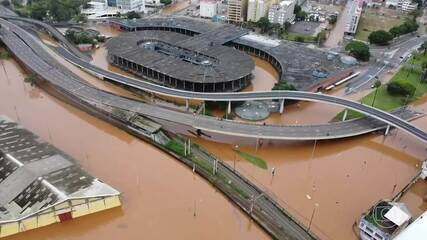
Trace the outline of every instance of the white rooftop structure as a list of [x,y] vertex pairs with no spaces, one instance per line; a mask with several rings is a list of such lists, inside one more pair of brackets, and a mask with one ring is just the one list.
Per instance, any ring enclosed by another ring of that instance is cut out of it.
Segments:
[[402,226],[403,224],[411,219],[411,215],[406,212],[399,207],[397,206],[393,206],[385,215],[385,217],[391,221],[398,226]]
[[239,38],[241,39],[255,42],[262,45],[270,47],[276,47],[280,45],[281,44],[280,40],[277,40],[269,38],[265,36],[252,33],[248,33],[250,34],[245,35]]
[[86,15],[90,19],[99,19],[113,17],[117,15],[118,13],[122,14],[133,11],[138,12],[145,12],[145,0],[116,0],[112,5],[111,1],[103,0],[93,0],[88,3],[90,7],[87,9],[82,9],[81,13]]
[[423,240],[427,239],[427,211],[426,211],[399,234],[393,239],[395,240]]

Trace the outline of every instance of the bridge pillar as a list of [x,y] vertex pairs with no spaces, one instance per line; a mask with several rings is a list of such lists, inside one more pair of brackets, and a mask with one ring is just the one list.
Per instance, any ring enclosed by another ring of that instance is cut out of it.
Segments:
[[227,110],[227,114],[230,114],[231,112],[231,101],[228,102]]
[[387,125],[387,127],[385,131],[384,135],[387,136],[390,130],[390,125]]
[[285,99],[281,99],[280,102],[280,109],[279,110],[280,114],[282,114],[284,110],[284,105]]
[[203,111],[202,109],[202,112],[204,116],[206,114],[205,107],[206,109],[205,101],[203,101],[202,106]]
[[257,138],[256,141],[256,150],[255,148],[256,152],[258,151],[259,143],[259,138]]
[[342,119],[342,121],[345,121],[347,117],[348,113],[348,109],[345,109]]
[[189,99],[185,99],[185,103],[186,111],[190,110],[189,109]]

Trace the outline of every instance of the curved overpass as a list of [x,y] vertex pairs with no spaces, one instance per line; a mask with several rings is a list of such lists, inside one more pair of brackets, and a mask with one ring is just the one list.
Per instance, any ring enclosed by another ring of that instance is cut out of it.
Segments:
[[363,113],[368,116],[375,118],[397,128],[401,129],[422,140],[427,142],[427,133],[407,122],[387,112],[353,101],[346,99],[319,93],[315,93],[295,91],[280,91],[258,92],[217,93],[204,93],[192,92],[174,89],[120,75],[97,67],[78,58],[62,50],[61,55],[69,61],[78,66],[93,72],[97,75],[114,82],[122,84],[136,89],[150,92],[165,96],[196,100],[211,101],[236,101],[259,100],[288,99],[318,102],[336,105],[348,108]]
[[[229,102],[234,101],[261,100],[271,100],[276,99],[283,100],[287,99],[319,102],[341,106],[360,112],[366,115],[379,120],[397,128],[401,129],[427,143],[427,133],[407,122],[387,112],[361,104],[357,102],[337,97],[316,93],[293,91],[248,92],[234,93],[201,93],[178,90],[139,80],[127,77],[101,69],[77,57],[62,51],[62,54],[71,62],[83,68],[93,72],[97,75],[115,82],[137,89],[154,93],[161,95],[186,99],[209,101],[225,101]],[[250,134],[250,128],[247,135],[249,137],[277,139],[290,139],[285,136],[278,136],[277,133],[270,136],[264,136],[264,134]],[[18,29],[14,29],[15,34],[25,34]],[[229,136],[230,132],[220,129],[215,131],[223,132]],[[313,138],[316,139],[328,139],[329,134],[323,138]],[[255,128],[260,126],[252,125]],[[195,122],[194,117],[191,122]],[[14,17],[11,19],[19,20]],[[266,130],[268,128],[260,128]]]

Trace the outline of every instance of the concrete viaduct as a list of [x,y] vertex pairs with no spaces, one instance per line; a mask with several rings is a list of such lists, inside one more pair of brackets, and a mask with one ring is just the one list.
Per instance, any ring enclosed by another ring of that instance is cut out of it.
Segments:
[[[234,93],[199,93],[180,90],[169,88],[123,76],[107,71],[101,69],[71,54],[65,55],[68,60],[82,68],[90,71],[100,77],[137,89],[161,95],[185,99],[186,100],[223,101],[228,102],[228,111],[231,111],[231,101],[262,100],[279,100],[281,104],[280,110],[283,111],[284,101],[288,99],[291,100],[299,100],[326,103],[340,106],[357,111],[388,124],[386,132],[393,126],[406,132],[427,143],[427,133],[406,121],[387,112],[349,100],[337,97],[316,93],[293,91],[250,92]],[[285,139],[290,140],[289,136],[280,135],[276,134],[263,136],[263,134],[252,134],[253,130],[247,126],[247,133],[239,135],[247,137],[273,139]],[[324,134],[327,136],[321,137],[314,136],[312,139],[332,139],[338,137],[332,137],[331,134]],[[227,135],[234,135],[233,131],[223,130],[219,129],[211,129],[212,131],[223,132]],[[12,30],[18,35],[27,33],[20,32],[17,28]],[[28,22],[32,22],[40,26],[39,22],[23,18]],[[301,139],[296,136],[291,139],[309,140],[305,137]],[[349,134],[341,137],[348,137],[360,134]],[[12,20],[24,20],[21,18],[11,17]],[[261,128],[267,130],[267,127]],[[240,125],[239,122],[234,124]],[[45,30],[51,31],[49,28]]]

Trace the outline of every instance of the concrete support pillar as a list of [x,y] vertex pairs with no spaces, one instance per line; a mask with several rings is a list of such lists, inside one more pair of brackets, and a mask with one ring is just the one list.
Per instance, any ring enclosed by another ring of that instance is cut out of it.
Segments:
[[387,125],[384,135],[387,136],[390,130],[390,125]]
[[185,99],[186,109],[187,112],[189,109],[189,99]]
[[203,115],[207,114],[206,113],[205,108],[206,108],[204,100],[202,104],[203,111]]
[[280,114],[282,114],[284,110],[284,103],[285,99],[281,99],[280,102],[280,109],[279,110]]
[[345,121],[347,117],[348,113],[348,109],[345,109],[342,119],[342,121]]
[[188,154],[191,154],[191,139],[188,139]]
[[257,138],[256,141],[256,152],[257,152],[259,145],[259,138]]
[[227,114],[230,114],[231,112],[231,101],[228,102],[227,110]]

